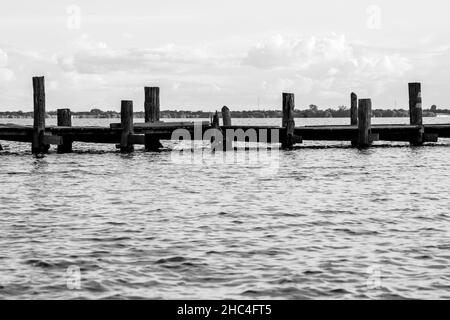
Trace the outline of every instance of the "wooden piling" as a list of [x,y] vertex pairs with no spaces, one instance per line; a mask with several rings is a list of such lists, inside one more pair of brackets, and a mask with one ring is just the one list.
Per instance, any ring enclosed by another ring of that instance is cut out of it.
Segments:
[[33,91],[34,113],[33,135],[32,144],[32,153],[44,153],[48,151],[50,145],[44,144],[45,124],[45,90],[44,77],[33,77]]
[[222,111],[221,109],[223,124],[223,126],[231,126],[232,124],[231,119],[231,115],[230,110],[227,106],[223,106]]
[[358,121],[358,101],[357,96],[355,93],[351,93],[351,99],[350,118],[350,124],[353,125],[357,125]]
[[[57,112],[57,126],[62,127],[71,127],[72,125],[72,120],[71,113],[70,109],[58,109]],[[72,151],[72,140],[68,137],[63,137],[63,143],[57,147],[57,152],[60,153],[71,153]]]
[[145,122],[155,122],[160,121],[160,88],[158,87],[145,87],[145,100],[144,104],[145,112]]
[[216,128],[218,128],[220,125],[219,115],[217,111],[216,111],[214,115],[213,114],[212,126]]
[[371,99],[360,99],[358,104],[358,138],[357,142],[359,148],[365,148],[370,146],[372,142],[371,139],[371,110],[372,106]]
[[[145,100],[144,104],[145,112],[145,123],[152,122],[156,122],[160,121],[160,91],[159,87],[144,87],[145,95]],[[153,135],[145,134],[144,138],[145,144],[145,151],[156,151],[163,147],[158,138]]]
[[[356,94],[352,92],[351,94],[351,98],[350,117],[350,124],[356,126],[358,123],[358,101],[357,96]],[[351,141],[351,145],[353,146],[357,146],[358,144],[356,140],[356,139]]]
[[133,133],[133,101],[121,101],[121,121],[122,129],[120,147],[120,152],[124,153],[134,152],[134,147],[130,140],[130,137]]
[[282,127],[284,128],[285,132],[283,136],[281,141],[283,149],[289,149],[287,150],[293,149],[294,141],[294,131],[295,127],[294,114],[295,101],[294,100],[294,94],[290,93],[282,93],[283,106],[282,113],[283,114],[282,123]]
[[424,132],[423,125],[422,104],[421,83],[409,83],[409,102],[410,124],[415,125],[421,126],[418,131],[411,139],[410,143],[413,145],[423,145],[423,136]]
[[[232,126],[231,115],[230,109],[226,106],[223,106],[221,111],[222,115],[223,126]],[[234,142],[229,139],[227,139],[226,129],[225,128],[222,132],[223,136],[223,140],[224,150],[227,151],[233,150],[233,143]]]

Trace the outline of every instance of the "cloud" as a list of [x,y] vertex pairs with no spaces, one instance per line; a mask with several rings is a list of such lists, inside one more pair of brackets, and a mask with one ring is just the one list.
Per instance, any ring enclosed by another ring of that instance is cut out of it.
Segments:
[[0,68],[3,68],[7,66],[8,62],[8,56],[0,47]]
[[[348,104],[348,94],[355,90],[359,95],[374,98],[374,106],[387,107],[397,98],[402,105],[407,98],[405,91],[407,81],[420,81],[432,83],[438,89],[437,83],[448,77],[443,66],[448,65],[450,49],[442,44],[434,50],[429,46],[408,51],[374,47],[366,44],[350,41],[345,36],[332,34],[328,36],[301,37],[293,35],[279,35],[230,52],[215,50],[206,45],[182,46],[174,43],[156,47],[123,48],[114,46],[88,35],[79,36],[69,45],[58,51],[8,49],[8,54],[0,48],[0,80],[11,89],[10,94],[1,96],[3,104],[15,105],[29,103],[31,76],[45,74],[50,108],[63,105],[77,110],[89,108],[93,106],[118,110],[121,99],[132,99],[138,105],[143,105],[143,85],[156,85],[161,87],[161,102],[163,107],[174,108],[216,109],[218,105],[226,104],[235,109],[252,108],[259,104],[265,108],[277,108],[280,103],[281,92],[292,92],[296,94],[297,107],[304,107],[312,103],[325,107],[335,107],[341,104]],[[434,59],[429,59],[432,51]]]
[[57,55],[56,60],[63,70],[68,71],[74,71],[84,74],[104,74],[116,72],[168,72],[179,73],[194,69],[208,67],[212,68],[221,66],[225,62],[226,58],[219,55],[212,55],[203,48],[190,48],[182,47],[171,44],[157,48],[141,48],[117,49],[109,47],[106,43],[95,41],[87,35],[84,35],[74,43],[75,53],[61,54]]

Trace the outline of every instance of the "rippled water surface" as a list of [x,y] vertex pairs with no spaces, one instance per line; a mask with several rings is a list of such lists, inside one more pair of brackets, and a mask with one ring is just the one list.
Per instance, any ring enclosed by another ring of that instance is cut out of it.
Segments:
[[[363,151],[347,147],[348,143],[306,143],[293,151],[282,151],[275,157],[265,159],[266,153],[254,149],[237,151],[233,156],[251,159],[259,154],[260,161],[226,161],[205,157],[201,161],[187,162],[173,157],[174,143],[164,143],[169,150],[157,153],[144,153],[139,149],[131,155],[119,154],[112,145],[74,144],[75,153],[66,155],[51,154],[38,158],[30,155],[30,145],[1,141],[5,150],[0,152],[0,298],[56,298],[189,298],[297,299],[312,298],[450,298],[450,140],[443,139],[436,145],[412,148],[405,144],[377,143],[375,147]],[[68,286],[74,266],[81,269],[81,290],[70,290]],[[279,120],[243,119],[234,123],[278,124]],[[109,121],[73,119],[75,125],[101,122],[105,126]],[[339,121],[324,119],[299,119],[300,124]],[[195,147],[207,150],[207,143]],[[445,122],[442,118],[426,120]]]

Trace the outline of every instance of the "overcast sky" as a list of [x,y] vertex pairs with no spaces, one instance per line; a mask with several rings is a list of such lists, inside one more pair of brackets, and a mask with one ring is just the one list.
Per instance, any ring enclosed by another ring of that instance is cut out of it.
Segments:
[[348,105],[350,92],[355,91],[362,98],[371,97],[376,108],[407,107],[407,82],[423,82],[424,108],[434,104],[450,108],[450,35],[449,2],[442,0],[417,1],[413,0],[378,1],[352,0],[338,1],[332,0],[296,1],[280,0],[220,0],[108,1],[92,0],[56,1],[48,0],[32,1],[2,1],[0,13],[0,110],[32,110],[31,76],[43,74],[46,78],[47,110],[68,107],[74,110],[88,110],[92,108],[120,110],[120,100],[130,99],[135,101],[135,110],[143,109],[144,86],[161,86],[161,108],[168,109],[215,110],[226,104],[235,110],[260,108],[265,109],[280,108],[282,91],[296,93],[296,108],[304,108],[313,103],[323,108]]

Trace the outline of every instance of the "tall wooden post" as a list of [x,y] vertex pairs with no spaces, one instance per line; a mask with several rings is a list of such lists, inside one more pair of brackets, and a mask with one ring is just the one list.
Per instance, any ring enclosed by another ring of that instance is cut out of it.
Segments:
[[295,126],[294,115],[294,109],[295,105],[294,98],[294,94],[290,93],[282,93],[283,107],[282,112],[283,116],[282,121],[282,126],[286,132],[282,137],[282,149],[293,149],[294,141],[294,130]]
[[44,153],[48,151],[49,145],[44,144],[45,124],[45,92],[44,77],[33,77],[33,89],[34,111],[33,138],[32,143],[32,153]]
[[226,106],[224,106],[221,111],[222,115],[223,122],[223,126],[231,126],[231,116],[230,109]]
[[145,87],[145,100],[144,104],[145,110],[145,122],[156,122],[160,120],[160,96],[159,98],[160,91],[159,87]]
[[121,101],[121,122],[122,132],[120,145],[120,149],[122,153],[128,153],[134,151],[134,146],[130,142],[130,136],[133,132],[133,101]]
[[351,125],[357,125],[358,121],[358,101],[357,96],[355,93],[351,93],[351,100],[350,117]]
[[[350,123],[352,126],[356,126],[358,123],[358,101],[357,96],[356,94],[352,92],[351,94],[351,98],[350,117]],[[351,143],[352,146],[357,146],[358,144],[356,140],[352,140]]]
[[412,137],[411,142],[412,145],[423,145],[423,138],[424,130],[423,126],[422,105],[421,83],[409,83],[409,102],[410,124],[415,125],[421,126],[416,136]]
[[[232,125],[231,118],[231,114],[230,110],[227,106],[223,106],[221,111],[222,115],[223,126],[230,126]],[[230,140],[232,139],[227,139],[226,129],[223,129],[222,133],[223,135],[223,144],[225,148],[224,151],[229,151],[233,150],[233,141]]]
[[216,128],[218,128],[220,125],[219,115],[217,111],[216,111],[214,115],[213,116],[212,126]]
[[[160,121],[160,91],[159,87],[144,87],[145,95],[145,100],[144,104],[145,112],[145,122],[156,122]],[[145,151],[156,151],[163,147],[159,139],[154,136],[148,134],[144,134]]]
[[[70,109],[58,109],[57,112],[57,126],[70,127],[72,126],[71,112]],[[72,141],[69,137],[65,136],[63,138],[63,143],[57,147],[57,152],[60,153],[71,153],[72,151]]]
[[358,137],[357,144],[358,142],[358,147],[363,148],[369,147],[372,143],[371,138],[371,112],[372,106],[371,99],[360,99],[358,109]]

